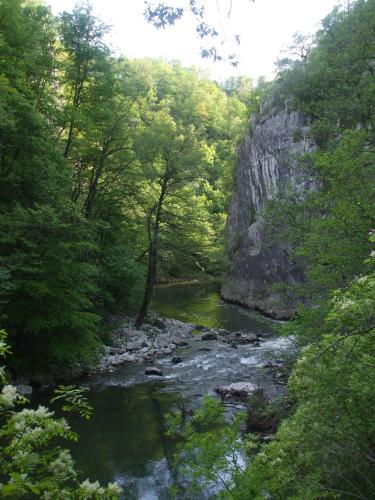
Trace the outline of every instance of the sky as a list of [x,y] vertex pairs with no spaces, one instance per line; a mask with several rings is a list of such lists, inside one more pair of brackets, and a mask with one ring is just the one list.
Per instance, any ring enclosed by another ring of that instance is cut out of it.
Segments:
[[[235,33],[241,36],[241,46],[236,47],[240,60],[240,66],[236,69],[226,63],[211,63],[199,56],[201,42],[195,38],[194,23],[188,15],[174,27],[163,30],[157,30],[146,22],[143,16],[144,0],[91,0],[95,15],[112,27],[111,32],[106,39],[115,52],[130,58],[152,57],[156,58],[163,57],[169,60],[181,60],[185,66],[198,66],[208,70],[214,79],[224,80],[232,76],[247,75],[256,80],[262,76],[269,80],[273,77],[274,63],[291,42],[293,34],[298,31],[304,34],[314,33],[319,27],[320,22],[341,0],[257,0],[253,3],[249,0],[232,0],[232,8],[229,19],[227,15],[231,0],[206,0],[208,20],[220,26],[225,37],[223,49],[230,52],[230,41]],[[43,0],[52,7],[54,14],[74,8],[76,0]],[[176,5],[185,3],[185,0],[163,0],[166,4]]]

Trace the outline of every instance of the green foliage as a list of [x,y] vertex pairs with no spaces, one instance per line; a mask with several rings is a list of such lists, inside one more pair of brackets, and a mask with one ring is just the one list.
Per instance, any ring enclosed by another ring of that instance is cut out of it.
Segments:
[[[0,217],[1,231],[0,243],[3,257],[2,265],[4,270],[10,274],[12,287],[3,291],[3,323],[10,332],[10,338],[14,352],[22,356],[34,354],[33,359],[37,359],[39,367],[45,362],[71,365],[77,360],[87,363],[98,345],[94,335],[98,319],[90,299],[95,294],[95,286],[93,280],[95,269],[84,260],[84,252],[90,249],[90,244],[84,238],[85,225],[79,216],[72,211],[59,214],[54,210],[46,206],[36,206],[32,209],[15,208],[11,213]],[[44,338],[42,345],[38,340],[41,334]],[[47,354],[47,360],[38,358]]]
[[305,303],[315,306],[313,310],[301,307],[292,324],[287,328],[293,332],[299,331],[308,341],[319,332],[319,324],[324,314],[325,303],[331,290],[345,286],[356,276],[365,270],[364,260],[372,247],[367,236],[373,225],[374,172],[372,166],[375,157],[371,133],[359,130],[348,130],[343,133],[339,143],[328,151],[319,151],[304,159],[306,172],[320,186],[318,190],[300,193],[291,191],[285,194],[283,200],[270,202],[264,214],[268,222],[270,238],[275,238],[290,242],[290,258],[302,262],[306,270],[304,283],[286,289],[286,300],[288,295],[303,297]]
[[76,412],[82,417],[89,420],[92,415],[92,408],[83,395],[83,390],[75,386],[69,385],[71,386],[59,386],[54,390],[55,396],[51,399],[51,403],[62,400],[63,402],[62,410],[66,412]]
[[262,492],[266,491],[276,498],[345,498],[351,496],[370,499],[374,491],[373,450],[375,436],[372,416],[375,410],[375,401],[372,389],[375,382],[373,364],[375,333],[375,274],[371,272],[354,280],[347,289],[335,292],[330,302],[323,326],[325,333],[321,341],[304,349],[289,384],[289,389],[296,399],[296,409],[292,416],[283,422],[274,441],[265,447],[240,481],[236,498],[240,498],[244,491],[256,498],[262,498]]
[[20,369],[47,370],[53,365],[66,366],[93,364],[100,350],[99,330],[110,315],[133,311],[138,308],[145,279],[145,264],[149,251],[149,237],[145,220],[154,216],[153,209],[165,167],[171,175],[168,190],[168,206],[164,206],[160,232],[158,264],[161,277],[191,277],[207,272],[213,274],[219,272],[225,214],[230,190],[235,145],[232,140],[240,136],[246,115],[245,101],[251,100],[251,89],[238,86],[238,93],[230,96],[195,70],[162,61],[114,59],[103,40],[108,28],[93,16],[90,6],[81,5],[54,18],[49,8],[34,2],[2,0],[0,4],[0,135],[0,256],[0,318],[9,333],[15,356],[12,363]]
[[299,36],[291,50],[292,57],[279,73],[277,84],[272,88],[276,99],[284,103],[286,99],[297,109],[313,119],[313,131],[319,146],[327,147],[332,139],[339,137],[339,131],[351,128],[355,129],[359,123],[363,129],[373,129],[374,113],[374,94],[373,67],[372,56],[374,48],[373,27],[375,16],[375,8],[372,1],[359,0],[344,8],[336,8],[323,20],[321,29],[316,35],[314,43]]
[[[110,483],[105,487],[101,487],[98,482],[91,483],[88,479],[80,483],[77,479],[77,474],[74,468],[74,463],[69,451],[60,447],[62,440],[75,441],[79,438],[71,429],[65,418],[56,418],[53,412],[42,406],[35,409],[26,408],[20,409],[16,407],[28,404],[28,400],[19,394],[16,387],[6,383],[2,375],[0,399],[0,494],[1,498],[22,499],[74,499],[78,500],[99,499],[114,500],[119,497],[121,490],[116,483]],[[76,412],[88,419],[91,415],[91,408],[80,389],[73,386],[57,388],[57,395],[54,400],[66,400],[63,409]],[[4,357],[10,352],[3,329],[0,333],[0,356]],[[0,374],[4,375],[4,369],[2,365]]]
[[[305,281],[285,290],[286,298],[298,295],[302,303],[292,320],[282,328],[285,333],[292,334],[304,346],[288,383],[289,396],[294,404],[291,413],[283,420],[271,442],[262,446],[259,452],[243,473],[235,476],[235,485],[230,494],[231,498],[273,499],[372,498],[375,492],[374,454],[375,436],[374,420],[375,286],[373,243],[374,213],[374,93],[373,64],[375,3],[360,0],[342,9],[336,9],[323,21],[322,28],[313,42],[299,35],[295,37],[291,58],[280,61],[278,80],[268,88],[268,98],[274,106],[289,107],[305,114],[310,123],[309,135],[316,141],[316,152],[296,160],[307,181],[305,188],[294,191],[285,185],[282,200],[270,200],[263,215],[267,222],[270,236],[289,243],[289,257],[305,265]],[[264,408],[262,402],[252,402],[253,410],[249,425],[273,423],[275,408]],[[216,448],[215,435],[211,435],[211,447]],[[295,130],[294,140],[300,140],[300,130]],[[277,283],[278,291],[284,286]]]
[[357,1],[345,10],[335,9],[324,21],[314,46],[310,46],[298,60],[290,60],[285,63],[271,92],[276,101],[285,102],[306,114],[311,121],[310,131],[318,147],[316,152],[300,160],[299,166],[317,189],[313,191],[286,192],[283,201],[269,203],[265,215],[271,229],[291,245],[291,258],[300,259],[305,265],[306,281],[286,291],[299,294],[304,303],[283,331],[294,336],[305,346],[290,379],[288,387],[295,404],[293,413],[284,420],[272,442],[264,447],[235,486],[234,498],[294,498],[299,499],[332,498],[371,498],[375,492],[374,458],[373,454],[375,435],[372,423],[375,404],[372,388],[374,384],[373,362],[375,333],[374,259],[372,254],[374,214],[374,161],[373,108],[374,96],[373,73],[370,53],[373,46],[374,2]]
[[226,492],[230,492],[232,488],[234,479],[244,470],[244,447],[249,450],[255,446],[253,436],[247,435],[246,439],[241,439],[239,432],[245,417],[244,413],[238,413],[231,423],[226,422],[223,403],[214,398],[205,395],[201,409],[195,411],[192,417],[188,420],[181,410],[167,416],[170,435],[177,435],[182,442],[178,446],[175,459],[176,463],[177,482],[175,494],[182,493],[184,479],[188,478],[188,489],[189,495],[197,495],[212,488],[220,483],[220,488],[224,488]]

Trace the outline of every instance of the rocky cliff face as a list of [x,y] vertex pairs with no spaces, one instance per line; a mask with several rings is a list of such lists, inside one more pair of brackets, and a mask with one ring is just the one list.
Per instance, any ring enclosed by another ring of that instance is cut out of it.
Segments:
[[230,261],[230,270],[222,288],[222,295],[224,299],[236,302],[250,307],[276,318],[287,318],[292,314],[295,306],[293,302],[285,305],[276,292],[270,290],[270,285],[280,282],[293,283],[302,279],[303,275],[301,266],[287,258],[286,245],[282,243],[273,243],[267,240],[262,219],[262,209],[269,198],[282,197],[286,189],[301,189],[312,188],[306,175],[298,165],[298,156],[315,148],[308,136],[309,127],[303,117],[296,112],[287,109],[277,110],[265,105],[258,114],[252,116],[250,123],[251,133],[246,137],[238,151],[235,189],[230,206],[227,224],[227,242]]

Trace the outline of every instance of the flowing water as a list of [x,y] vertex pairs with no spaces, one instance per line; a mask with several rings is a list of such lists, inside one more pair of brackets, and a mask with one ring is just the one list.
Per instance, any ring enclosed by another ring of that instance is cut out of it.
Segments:
[[145,365],[124,365],[113,372],[101,374],[83,382],[88,388],[88,398],[94,409],[92,420],[83,422],[75,418],[71,425],[80,435],[80,441],[72,446],[72,453],[84,478],[97,478],[102,482],[117,481],[127,489],[126,497],[144,500],[164,499],[172,479],[170,463],[174,445],[165,437],[164,415],[183,399],[185,406],[194,407],[199,405],[203,394],[214,394],[215,387],[237,381],[250,381],[261,386],[271,398],[282,391],[281,387],[274,384],[271,374],[262,367],[267,360],[281,357],[291,349],[291,341],[285,338],[279,338],[271,332],[272,323],[261,322],[244,308],[222,302],[214,284],[177,285],[158,287],[152,307],[162,315],[209,327],[224,328],[231,331],[242,330],[263,334],[264,338],[259,346],[247,345],[240,346],[236,349],[218,341],[208,341],[203,344],[211,351],[203,352],[199,350],[203,345],[202,341],[193,338],[188,347],[180,350],[179,354],[183,359],[182,363],[175,365],[171,364],[171,356],[157,360],[157,365],[163,368],[163,377],[156,378],[144,376]]

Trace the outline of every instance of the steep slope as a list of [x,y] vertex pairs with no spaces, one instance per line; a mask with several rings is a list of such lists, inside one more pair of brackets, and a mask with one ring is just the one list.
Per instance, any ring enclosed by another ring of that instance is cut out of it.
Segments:
[[301,266],[287,257],[285,244],[271,242],[265,232],[262,217],[262,210],[267,200],[276,197],[282,197],[285,190],[313,188],[313,184],[306,174],[298,165],[298,158],[301,154],[314,150],[314,145],[308,135],[309,127],[303,116],[286,108],[278,111],[266,102],[258,113],[252,116],[250,122],[250,133],[244,140],[238,151],[235,189],[230,206],[227,223],[227,246],[230,263],[230,269],[222,287],[222,298],[233,301],[258,310],[275,318],[288,318],[292,313],[296,304],[292,300],[287,303],[281,300],[275,291],[270,290],[270,285],[280,282],[291,283],[300,281],[303,277]]

